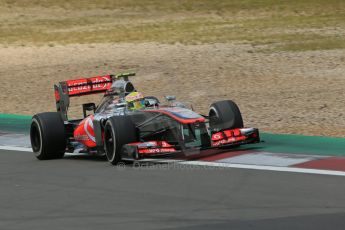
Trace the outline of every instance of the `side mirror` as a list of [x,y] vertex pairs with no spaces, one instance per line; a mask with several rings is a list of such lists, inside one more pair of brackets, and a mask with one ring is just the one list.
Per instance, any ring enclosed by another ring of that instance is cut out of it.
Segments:
[[171,101],[172,101],[176,100],[176,96],[171,96],[173,95],[169,96],[165,96],[165,99],[170,102]]
[[160,102],[159,101],[156,97],[152,96],[148,96],[144,98],[146,108],[147,107],[158,107]]
[[85,111],[93,111],[93,113],[95,112],[96,108],[96,107],[95,103],[86,103],[82,105],[83,109],[83,111],[84,119],[87,115],[87,112]]

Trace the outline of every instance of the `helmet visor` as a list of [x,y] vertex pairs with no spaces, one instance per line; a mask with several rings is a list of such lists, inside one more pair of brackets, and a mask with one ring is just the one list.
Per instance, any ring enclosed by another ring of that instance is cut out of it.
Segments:
[[145,106],[145,104],[144,99],[140,99],[142,100],[138,100],[130,102],[128,106],[130,110],[131,109],[135,109],[133,110],[144,108]]

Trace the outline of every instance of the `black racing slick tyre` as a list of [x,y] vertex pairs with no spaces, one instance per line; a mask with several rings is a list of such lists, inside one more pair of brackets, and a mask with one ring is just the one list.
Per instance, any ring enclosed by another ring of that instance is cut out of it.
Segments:
[[121,150],[123,145],[134,142],[138,141],[137,134],[137,130],[130,116],[115,116],[108,119],[105,125],[104,132],[104,145],[106,156],[109,162],[114,165],[118,164],[121,160]]
[[211,130],[216,132],[227,129],[243,128],[243,121],[241,113],[236,103],[230,100],[226,100],[222,101],[218,101],[211,104],[209,112],[209,118],[210,126]]
[[32,119],[30,131],[30,137],[32,149],[35,155],[39,160],[58,159],[63,157],[66,149],[66,134],[65,130],[64,123],[59,113],[55,112],[47,112],[34,115]]

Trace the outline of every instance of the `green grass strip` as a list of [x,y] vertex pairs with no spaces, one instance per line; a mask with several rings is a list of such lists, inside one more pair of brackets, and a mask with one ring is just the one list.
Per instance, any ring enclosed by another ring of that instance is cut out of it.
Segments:
[[24,133],[29,133],[30,126],[31,120],[31,116],[22,115],[8,114],[0,114],[0,133],[1,131],[5,132]]
[[[300,154],[317,155],[340,156],[345,156],[345,138],[328,137],[320,136],[309,136],[299,135],[283,134],[261,133],[261,138],[264,142],[258,144],[250,145],[251,149],[259,151],[264,151],[278,153]],[[250,146],[244,146],[241,148],[245,149]]]

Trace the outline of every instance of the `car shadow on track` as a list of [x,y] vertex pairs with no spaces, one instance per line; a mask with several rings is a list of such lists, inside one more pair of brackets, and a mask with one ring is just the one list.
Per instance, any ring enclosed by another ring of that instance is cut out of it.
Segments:
[[74,155],[70,156],[65,156],[64,159],[73,160],[90,161],[102,161],[107,162],[107,160],[105,156],[88,155]]
[[[137,165],[146,166],[144,165],[150,166],[160,164],[168,164],[175,163],[176,160],[180,162],[187,161],[195,161],[200,160],[207,157],[219,154],[230,153],[242,152],[255,151],[260,151],[262,148],[259,146],[245,146],[247,147],[231,148],[224,148],[216,150],[207,150],[203,151],[198,154],[194,155],[194,154],[190,155],[186,154],[186,156],[181,158],[156,158],[148,159],[137,161],[128,161],[120,162],[119,166],[124,167],[124,166],[128,167],[139,166]],[[79,155],[65,155],[64,159],[73,160],[90,161],[107,162],[106,156],[105,156],[81,154]]]

